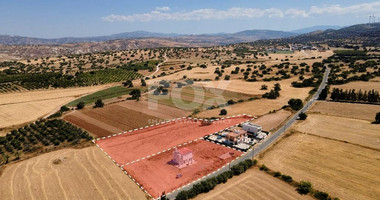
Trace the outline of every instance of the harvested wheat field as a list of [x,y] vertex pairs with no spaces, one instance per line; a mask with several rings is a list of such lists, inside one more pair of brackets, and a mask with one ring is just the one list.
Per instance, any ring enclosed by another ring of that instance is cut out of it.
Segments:
[[61,150],[41,155],[19,163],[13,164],[7,167],[1,177],[0,182],[0,195],[2,199],[99,199],[146,199],[145,194],[142,190],[96,147],[90,147],[82,149],[69,149]]
[[[280,92],[281,96],[274,100],[268,99],[259,99],[236,104],[234,105],[229,106],[222,108],[227,110],[228,115],[235,115],[241,113],[245,113],[254,115],[258,116],[266,114],[270,112],[271,111],[281,109],[283,106],[288,104],[289,99],[294,98],[290,97],[284,93]],[[197,115],[199,117],[218,117],[221,109],[214,109],[212,110],[207,110],[202,112]],[[294,97],[298,98],[305,99],[308,95],[307,96],[308,92],[305,89],[303,93],[301,89],[299,94]]]
[[261,125],[263,130],[268,131],[272,131],[283,123],[287,118],[291,116],[291,111],[281,110],[275,113],[267,114],[258,118],[252,122],[255,124]]
[[[228,115],[235,115],[241,113],[245,113],[259,116],[266,114],[271,111],[280,109],[288,103],[289,99],[294,98],[306,99],[309,95],[310,88],[295,88],[291,86],[291,82],[295,80],[292,79],[288,79],[283,81],[278,82],[281,86],[280,97],[274,100],[270,99],[259,99],[236,104],[229,106],[223,108],[227,110]],[[258,82],[248,82],[240,81],[242,82],[236,81],[235,84],[231,84],[231,86],[235,85],[236,83],[237,87],[230,87],[231,91],[238,91],[241,93],[245,93],[253,95],[258,94],[264,94],[260,89],[262,84],[267,84],[270,90],[269,83],[265,82],[260,83]],[[219,115],[221,109],[215,109],[211,110],[207,110],[200,113],[196,116],[203,117],[214,117]],[[213,85],[216,87],[224,87],[227,91],[229,86]],[[268,90],[264,91],[264,92],[268,92]],[[271,83],[275,84],[276,82]]]
[[[104,86],[85,87],[65,89],[44,90],[23,92],[12,93],[4,94],[0,95],[0,129],[3,128],[26,123],[30,122],[47,115],[52,114],[56,111],[63,105],[79,97],[96,91],[104,88],[109,86],[103,85]],[[0,132],[0,135],[6,133]]]
[[293,133],[292,135],[283,139],[270,149],[260,156],[259,162],[265,164],[274,171],[280,171],[281,173],[291,175],[296,181],[306,180],[311,182],[315,188],[327,192],[331,195],[343,199],[377,199],[380,195],[380,171],[378,166],[380,166],[380,154],[378,150],[374,150],[343,142],[300,133]]
[[118,104],[113,104],[104,107],[104,108],[91,109],[72,112],[65,116],[64,115],[64,119],[88,131],[96,136],[107,136],[115,133],[119,133],[128,130],[145,126],[156,123],[160,120],[159,118],[126,108]]
[[373,148],[380,150],[380,130],[379,125],[373,124],[366,120],[354,119],[342,117],[330,116],[318,114],[309,114],[307,120],[298,123],[294,126],[298,131],[329,138],[345,141],[351,143]]
[[[271,89],[272,89],[275,84],[278,83],[281,85],[281,89],[280,94],[284,93],[288,93],[287,96],[294,96],[298,95],[298,93],[305,91],[309,92],[312,88],[296,88],[292,87],[291,83],[298,80],[297,76],[292,78],[279,81],[263,82],[265,81],[249,82],[242,80],[217,81],[205,81],[195,82],[196,85],[201,85],[208,88],[213,88],[230,91],[235,92],[248,94],[253,95],[261,95],[267,92]],[[261,85],[266,85],[268,86],[268,90],[261,90]]]
[[374,90],[380,91],[380,83],[377,81],[371,81],[367,82],[361,81],[353,81],[355,82],[351,82],[341,85],[335,85],[331,87],[334,88],[340,88],[344,90],[347,89],[347,90],[351,89],[355,89],[357,91],[361,89],[363,91],[375,89]]
[[308,196],[302,196],[296,192],[294,188],[286,183],[263,172],[256,169],[250,169],[242,174],[227,181],[227,183],[218,185],[211,191],[205,194],[202,194],[196,197],[195,200],[228,200],[232,199],[237,200],[244,200],[248,199],[263,200],[271,199],[282,200],[310,199],[313,199]]
[[367,120],[371,122],[374,121],[375,116],[377,112],[380,112],[380,106],[376,105],[362,104],[347,103],[331,102],[319,101],[312,105],[311,110],[310,109],[309,113],[317,113],[325,115],[344,117]]

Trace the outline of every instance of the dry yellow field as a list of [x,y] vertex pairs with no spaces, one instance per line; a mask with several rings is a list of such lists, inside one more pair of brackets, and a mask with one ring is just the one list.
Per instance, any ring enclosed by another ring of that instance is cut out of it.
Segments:
[[361,119],[370,121],[374,121],[376,113],[380,111],[380,106],[376,105],[359,104],[347,103],[331,102],[319,101],[314,104],[309,112],[310,113],[319,113],[321,114],[334,116],[345,117],[356,119]]
[[347,90],[351,89],[355,89],[357,91],[361,89],[363,91],[368,90],[366,91],[374,89],[375,90],[380,91],[380,84],[379,79],[372,79],[371,81],[367,82],[361,81],[357,81],[348,83],[341,85],[335,85],[331,87],[334,88],[340,88],[344,90],[347,89]]
[[251,169],[243,174],[237,177],[230,179],[227,183],[216,186],[213,190],[205,194],[201,194],[194,199],[199,200],[228,200],[232,199],[237,200],[244,200],[248,199],[263,200],[269,199],[284,200],[307,199],[313,199],[309,196],[302,196],[295,191],[294,187],[293,187],[282,181],[256,169]]
[[281,110],[274,113],[268,114],[260,117],[252,122],[259,125],[261,125],[263,130],[272,132],[275,128],[279,127],[290,115],[291,117],[291,112],[289,111]]
[[[68,149],[56,151],[32,158],[28,160],[11,165],[6,168],[0,179],[0,195],[1,199],[63,199],[128,199],[132,200],[139,199],[146,199],[145,194],[142,190],[111,161],[96,147],[89,147],[82,149]],[[57,164],[52,163],[57,159],[61,159],[61,163]]]
[[298,123],[294,126],[298,131],[320,136],[350,142],[348,143],[356,144],[377,149],[380,150],[380,128],[378,124],[373,124],[366,120],[354,119],[342,117],[330,116],[318,114],[309,114],[307,120]]
[[[243,113],[255,115],[260,115],[267,114],[269,111],[281,109],[291,98],[295,98],[306,99],[311,88],[295,88],[291,86],[291,82],[295,80],[293,78],[285,80],[279,82],[281,86],[280,97],[274,100],[266,99],[260,99],[247,102],[240,103],[230,106],[223,108],[227,110],[228,115],[234,115]],[[267,84],[270,90],[270,86],[277,82],[244,82],[234,81],[235,84],[231,84],[231,88],[226,87],[226,90],[234,91],[244,93],[255,95],[256,94],[262,94],[268,90],[264,91],[259,90],[262,84]],[[209,117],[218,116],[220,112],[220,109],[214,109],[212,110],[207,110],[198,114],[197,116],[202,117]],[[217,84],[216,87],[220,88]],[[232,86],[236,84],[236,87]]]
[[[103,86],[85,87],[65,89],[44,90],[13,93],[4,94],[0,95],[0,129],[33,121],[39,118],[53,113],[59,109],[63,105],[79,97],[105,88],[110,86],[104,85]],[[0,135],[5,133],[4,131],[0,131]]]
[[306,134],[296,133],[283,139],[264,154],[263,158],[258,159],[260,163],[264,163],[273,170],[290,175],[297,181],[306,180],[311,182],[315,188],[327,192],[331,195],[343,199],[377,199],[380,195],[380,172],[379,168],[380,164],[380,156],[379,151],[365,148],[355,145],[323,138]]

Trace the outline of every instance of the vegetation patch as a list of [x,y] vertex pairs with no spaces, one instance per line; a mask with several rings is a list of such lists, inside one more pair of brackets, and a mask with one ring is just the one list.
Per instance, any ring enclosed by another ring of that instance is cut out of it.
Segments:
[[76,106],[79,102],[83,102],[86,104],[90,104],[94,103],[99,99],[106,100],[104,99],[109,99],[129,94],[131,90],[132,89],[124,87],[118,86],[113,87],[109,88],[90,94],[75,100],[67,104],[67,106],[72,107]]

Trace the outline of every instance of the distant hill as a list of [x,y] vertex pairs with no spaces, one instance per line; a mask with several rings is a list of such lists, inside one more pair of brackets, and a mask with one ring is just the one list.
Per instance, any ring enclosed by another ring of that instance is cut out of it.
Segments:
[[156,33],[142,31],[128,32],[105,36],[87,37],[70,37],[51,39],[16,36],[4,35],[0,35],[0,44],[9,45],[45,45],[68,44],[73,43],[96,42],[102,42],[114,40],[127,39],[157,38],[164,38],[173,39],[177,41],[189,41],[189,39],[195,43],[207,43],[207,40],[211,40],[212,43],[221,44],[227,44],[243,42],[250,42],[255,41],[261,39],[271,39],[287,37],[298,35],[294,33],[280,31],[262,30],[248,30],[244,31],[230,34],[230,33],[206,34],[200,35],[185,35],[170,33],[172,34]]
[[173,34],[155,33],[143,31],[135,31],[133,32],[128,32],[116,34],[105,36],[83,37],[68,37],[52,39],[38,38],[30,37],[16,36],[4,35],[0,35],[0,44],[11,45],[36,45],[57,44],[81,43],[86,42],[99,42],[112,40],[123,39],[130,39],[153,38],[170,37],[181,36],[178,34]]
[[255,43],[263,45],[270,44],[287,44],[291,43],[308,44],[314,44],[312,43],[321,44],[327,44],[330,46],[340,47],[347,46],[353,46],[357,45],[364,46],[380,46],[380,23],[375,23],[371,24],[360,24],[347,27],[336,30],[329,29],[324,31],[317,31],[292,37],[286,38],[277,39],[269,40],[260,40]]
[[314,27],[309,27],[296,30],[290,31],[291,32],[298,34],[302,34],[318,31],[324,31],[330,29],[335,30],[343,28],[342,26],[312,26]]

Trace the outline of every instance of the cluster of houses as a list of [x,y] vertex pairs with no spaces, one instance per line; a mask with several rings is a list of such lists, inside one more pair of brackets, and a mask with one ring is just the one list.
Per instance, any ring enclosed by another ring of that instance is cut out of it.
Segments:
[[293,51],[310,50],[314,50],[325,51],[325,49],[320,47],[313,46],[300,44],[295,44],[293,45],[289,45],[289,47],[284,47],[270,48],[266,49],[267,52],[271,52],[286,51]]
[[253,124],[253,123],[248,122],[243,124],[241,128],[239,128],[227,129],[223,131],[208,137],[209,140],[223,144],[243,150],[248,150],[251,146],[255,144],[259,141],[267,137],[267,133],[263,132],[261,126]]

